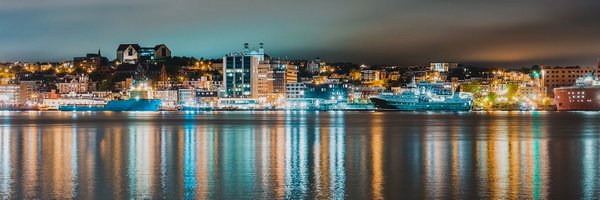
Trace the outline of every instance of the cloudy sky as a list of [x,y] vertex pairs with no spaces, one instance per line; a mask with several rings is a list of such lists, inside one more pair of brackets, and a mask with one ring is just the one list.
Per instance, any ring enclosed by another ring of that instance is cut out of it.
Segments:
[[346,61],[371,64],[425,64],[432,61],[454,61],[472,65],[496,67],[503,66],[525,66],[533,64],[572,65],[594,65],[600,55],[600,1],[594,0],[428,0],[202,0],[0,0],[0,61],[58,61],[102,49],[103,53],[111,59],[115,58],[115,49],[119,43],[139,43],[145,47],[165,42],[172,50],[174,55],[213,58],[241,49],[242,43],[248,42],[255,46],[260,42],[264,42],[267,53],[275,57],[283,57],[305,59],[320,57],[330,61]]

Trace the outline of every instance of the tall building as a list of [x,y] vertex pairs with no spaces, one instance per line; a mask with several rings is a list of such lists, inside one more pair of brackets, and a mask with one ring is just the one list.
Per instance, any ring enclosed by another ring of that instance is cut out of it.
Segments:
[[260,42],[258,50],[250,50],[248,43],[244,43],[244,48],[243,52],[227,54],[223,59],[223,81],[221,89],[221,96],[228,98],[257,98],[266,96],[271,92],[272,88],[270,81],[272,81],[272,73],[271,66],[267,64],[270,59],[264,52],[264,44]]
[[272,66],[268,63],[260,63],[257,68],[256,73],[252,75],[255,79],[255,84],[251,85],[253,86],[253,90],[257,94],[252,98],[264,98],[268,97],[268,95],[273,93],[273,83],[275,74],[271,67]]
[[286,67],[286,83],[294,83],[298,82],[298,67],[295,65],[287,64]]
[[546,92],[549,97],[554,97],[554,88],[566,86],[570,86],[575,85],[577,78],[582,77],[588,76],[593,71],[597,79],[599,76],[599,69],[592,67],[549,67],[543,66],[541,69],[541,77],[542,85],[546,88]]
[[259,64],[259,57],[257,56],[247,55],[243,53],[231,53],[223,57],[223,79],[222,96],[228,98],[249,98],[258,96],[257,95],[255,90],[254,93],[252,89],[257,87],[256,82],[256,76],[252,74],[257,73],[257,68]]
[[280,60],[274,60],[272,59],[261,62],[257,75],[259,78],[259,85],[265,84],[265,90],[259,91],[259,96],[265,96],[277,98],[276,96],[284,97],[286,93],[286,83],[293,83],[297,82],[297,67],[288,63],[288,62]]

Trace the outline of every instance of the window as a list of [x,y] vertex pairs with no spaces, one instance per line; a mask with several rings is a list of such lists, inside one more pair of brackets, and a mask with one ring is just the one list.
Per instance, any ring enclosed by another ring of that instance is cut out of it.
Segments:
[[133,50],[132,49],[128,49],[128,56],[133,56]]

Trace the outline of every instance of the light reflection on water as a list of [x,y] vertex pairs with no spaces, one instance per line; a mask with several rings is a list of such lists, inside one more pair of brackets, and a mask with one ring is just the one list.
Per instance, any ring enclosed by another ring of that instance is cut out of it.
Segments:
[[229,199],[250,198],[254,199],[275,198],[357,198],[361,199],[440,198],[469,199],[473,198],[514,199],[580,198],[589,199],[600,198],[600,168],[599,112],[566,113],[547,112],[447,113],[344,112],[211,112],[105,113],[81,112],[0,112],[0,198],[94,198],[109,199],[144,198]]

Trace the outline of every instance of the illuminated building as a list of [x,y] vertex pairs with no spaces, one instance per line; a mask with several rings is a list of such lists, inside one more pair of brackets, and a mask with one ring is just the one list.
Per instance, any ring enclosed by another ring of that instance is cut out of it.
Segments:
[[71,77],[70,81],[66,80],[64,81],[66,82],[57,83],[57,88],[59,92],[63,94],[68,93],[73,93],[71,92],[78,93],[86,93],[91,91],[95,88],[94,87],[90,87],[89,78],[87,75],[79,75],[81,76]]
[[577,78],[588,76],[591,72],[595,72],[597,78],[598,76],[598,70],[592,67],[541,67],[541,78],[543,86],[546,87],[547,93],[549,97],[554,97],[554,88],[575,85]]
[[177,97],[178,99],[178,104],[183,105],[189,102],[194,102],[195,98],[195,90],[193,89],[180,89],[179,88]]
[[430,63],[430,69],[428,70],[432,71],[443,72],[447,72],[458,67],[458,63]]
[[252,90],[256,93],[251,97],[260,99],[267,100],[266,99],[268,95],[273,93],[273,79],[274,71],[271,69],[271,65],[268,63],[262,63],[257,66],[255,73],[253,73],[253,76],[255,81],[252,85]]
[[589,76],[587,77],[582,77],[578,79],[575,85],[571,86],[554,88],[554,98],[558,111],[600,111],[600,83],[595,77]]
[[[227,98],[258,98],[258,94],[259,80],[265,80],[267,75],[263,74],[265,72],[264,67],[262,67],[260,73],[258,68],[261,61],[265,60],[264,47],[261,42],[259,51],[251,51],[248,46],[248,43],[244,43],[244,51],[240,53],[231,53],[223,57],[223,80],[222,95]],[[258,74],[261,74],[260,78]]]
[[157,45],[154,47],[141,47],[137,44],[121,44],[117,49],[117,58],[121,63],[134,64],[141,62],[151,61],[163,59],[171,57],[171,51],[166,45],[162,44]]
[[300,98],[304,98],[304,93],[306,89],[306,83],[287,83],[286,86],[286,98],[287,100],[291,99]]
[[60,105],[100,105],[105,103],[105,101],[102,101],[91,99],[65,98],[57,98],[55,99],[43,99],[42,104],[43,105],[47,107],[51,110],[56,110],[58,109]]
[[139,62],[140,55],[139,54],[140,50],[140,46],[137,44],[120,44],[117,50],[117,59],[122,63],[134,64],[138,62]]
[[42,81],[21,81],[19,82],[20,88],[20,98],[21,104],[32,103],[38,103],[38,97],[41,97],[37,95],[39,90],[42,86]]
[[3,105],[16,105],[21,103],[20,98],[20,87],[19,85],[11,84],[2,84],[4,85],[0,85],[0,104]]
[[106,57],[102,57],[100,49],[99,49],[97,53],[89,53],[84,57],[74,57],[73,60],[73,66],[76,66],[81,67],[86,70],[92,70],[98,67],[103,63],[107,63],[108,61]]
[[218,101],[218,107],[222,109],[254,109],[258,108],[258,102],[256,99],[246,98],[220,98]]
[[295,65],[287,64],[286,67],[286,83],[294,83],[298,82],[298,67]]
[[380,71],[376,70],[362,70],[361,73],[361,81],[365,83],[369,83],[380,80]]
[[176,108],[177,104],[178,96],[178,90],[157,90],[155,91],[154,92],[154,98],[162,100],[161,103],[161,108],[173,109]]

